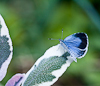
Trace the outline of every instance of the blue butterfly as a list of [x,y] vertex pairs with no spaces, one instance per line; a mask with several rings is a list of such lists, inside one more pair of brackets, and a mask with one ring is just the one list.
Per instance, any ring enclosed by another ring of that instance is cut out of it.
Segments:
[[60,39],[59,38],[60,43],[64,48],[65,49],[70,53],[73,58],[74,61],[77,62],[76,58],[80,58],[84,57],[88,49],[88,37],[86,33],[76,33],[74,34],[73,34],[65,38],[64,40]]

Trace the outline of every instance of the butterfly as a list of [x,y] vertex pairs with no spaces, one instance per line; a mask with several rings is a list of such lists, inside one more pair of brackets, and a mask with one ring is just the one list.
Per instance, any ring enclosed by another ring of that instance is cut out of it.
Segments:
[[86,33],[77,33],[73,34],[65,38],[64,40],[60,39],[59,38],[60,43],[66,51],[68,51],[75,62],[77,62],[77,59],[75,58],[80,58],[84,57],[88,49],[88,37]]

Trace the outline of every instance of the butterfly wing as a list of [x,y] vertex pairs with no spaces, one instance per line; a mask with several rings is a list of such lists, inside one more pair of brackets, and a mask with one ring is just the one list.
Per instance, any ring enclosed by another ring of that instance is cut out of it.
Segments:
[[64,43],[67,47],[69,51],[73,58],[74,57],[81,58],[86,54],[88,45],[88,38],[86,34],[84,33],[76,33],[74,34],[69,36],[64,39]]

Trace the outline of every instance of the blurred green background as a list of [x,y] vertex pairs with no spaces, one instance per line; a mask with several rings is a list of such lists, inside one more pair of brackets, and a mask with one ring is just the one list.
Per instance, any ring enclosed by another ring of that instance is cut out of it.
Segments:
[[48,38],[53,38],[57,39],[61,38],[62,32],[61,32],[63,27],[64,32],[63,33],[63,39],[69,35],[79,32],[84,32],[88,34],[89,40],[89,48],[87,53],[85,57],[81,59],[80,58],[76,64],[74,61],[66,71],[53,86],[100,86],[100,0],[0,0],[0,13],[3,17],[9,29],[10,34],[13,44],[13,57],[8,69],[8,71],[6,77],[0,83],[0,84],[5,85],[5,84],[14,74],[19,73],[26,73],[32,66],[37,59],[44,54],[45,51],[49,48],[59,43],[59,41],[55,40],[48,40]]

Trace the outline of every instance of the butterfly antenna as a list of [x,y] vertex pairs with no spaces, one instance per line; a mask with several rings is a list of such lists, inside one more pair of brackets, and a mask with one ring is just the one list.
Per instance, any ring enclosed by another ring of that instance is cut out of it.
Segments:
[[60,40],[58,39],[48,38],[48,40]]
[[62,30],[62,34],[61,39],[63,39],[63,28]]

